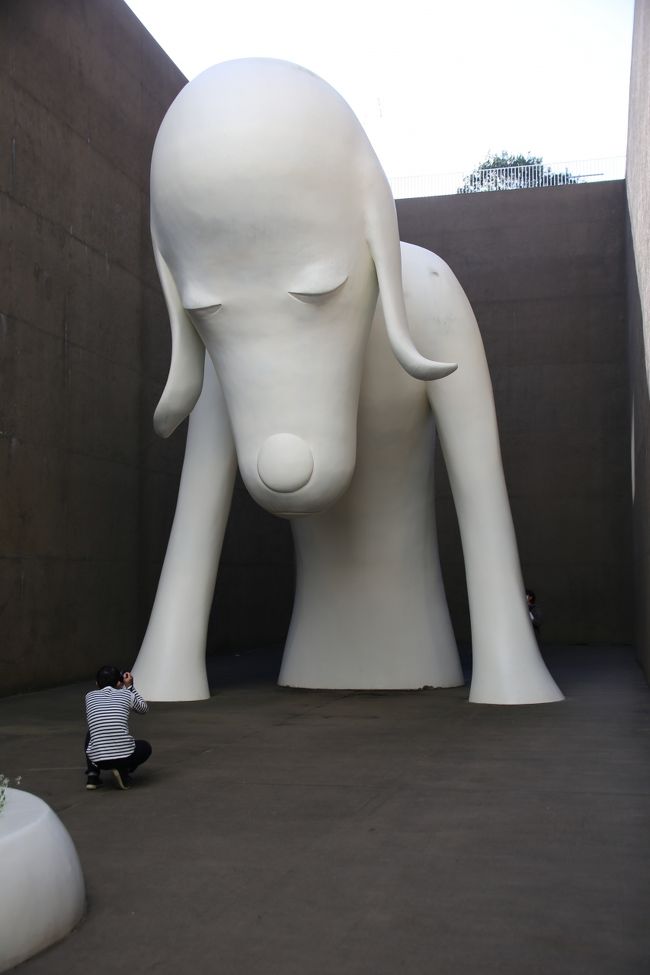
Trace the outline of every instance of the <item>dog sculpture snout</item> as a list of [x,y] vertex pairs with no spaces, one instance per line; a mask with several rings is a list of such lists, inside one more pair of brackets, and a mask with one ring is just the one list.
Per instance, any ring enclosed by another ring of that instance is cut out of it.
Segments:
[[280,433],[267,438],[258,453],[257,466],[259,477],[267,488],[278,493],[293,493],[306,485],[311,478],[314,466],[313,455],[308,445],[299,437],[289,433]]

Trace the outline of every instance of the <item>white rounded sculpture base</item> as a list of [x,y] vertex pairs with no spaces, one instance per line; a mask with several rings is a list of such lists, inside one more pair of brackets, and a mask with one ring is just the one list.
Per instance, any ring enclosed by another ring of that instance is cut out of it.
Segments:
[[50,807],[38,797],[20,790],[7,789],[6,805],[0,815],[0,859],[2,878],[0,889],[0,972],[6,971],[61,939],[70,932],[83,916],[85,905],[85,887],[79,860],[73,843],[66,829]]

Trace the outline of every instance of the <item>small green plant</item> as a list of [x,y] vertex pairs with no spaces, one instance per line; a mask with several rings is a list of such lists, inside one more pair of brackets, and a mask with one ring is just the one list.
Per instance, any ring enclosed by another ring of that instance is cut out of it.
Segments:
[[[6,802],[6,789],[11,785],[11,780],[0,772],[0,814],[3,810]],[[22,777],[18,776],[15,780],[15,786],[19,785]]]

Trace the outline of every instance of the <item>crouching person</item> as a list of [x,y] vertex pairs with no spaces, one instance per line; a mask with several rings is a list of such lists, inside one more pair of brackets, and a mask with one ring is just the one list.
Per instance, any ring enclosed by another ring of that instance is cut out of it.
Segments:
[[86,779],[86,789],[95,790],[101,783],[101,770],[111,770],[120,789],[129,789],[129,774],[151,756],[152,748],[148,741],[134,739],[129,730],[130,712],[146,713],[149,705],[138,693],[133,684],[133,677],[129,672],[123,673],[115,666],[104,666],[98,672],[96,678],[97,688],[86,695],[85,702],[88,731],[85,744],[87,762]]

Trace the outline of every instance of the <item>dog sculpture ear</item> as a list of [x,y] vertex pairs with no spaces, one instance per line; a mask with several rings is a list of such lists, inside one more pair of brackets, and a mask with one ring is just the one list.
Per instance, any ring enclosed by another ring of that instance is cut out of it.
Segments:
[[169,268],[160,252],[152,229],[154,255],[169,315],[172,338],[171,362],[168,379],[154,415],[154,429],[158,435],[167,438],[191,412],[200,396],[203,380],[205,348],[182,304],[177,288]]
[[448,375],[457,369],[457,363],[447,363],[430,360],[421,355],[416,348],[409,331],[403,293],[398,225],[394,202],[388,182],[378,162],[374,160],[367,173],[365,209],[366,235],[376,271],[389,341],[396,357],[406,372],[415,378],[426,380],[438,379]]

